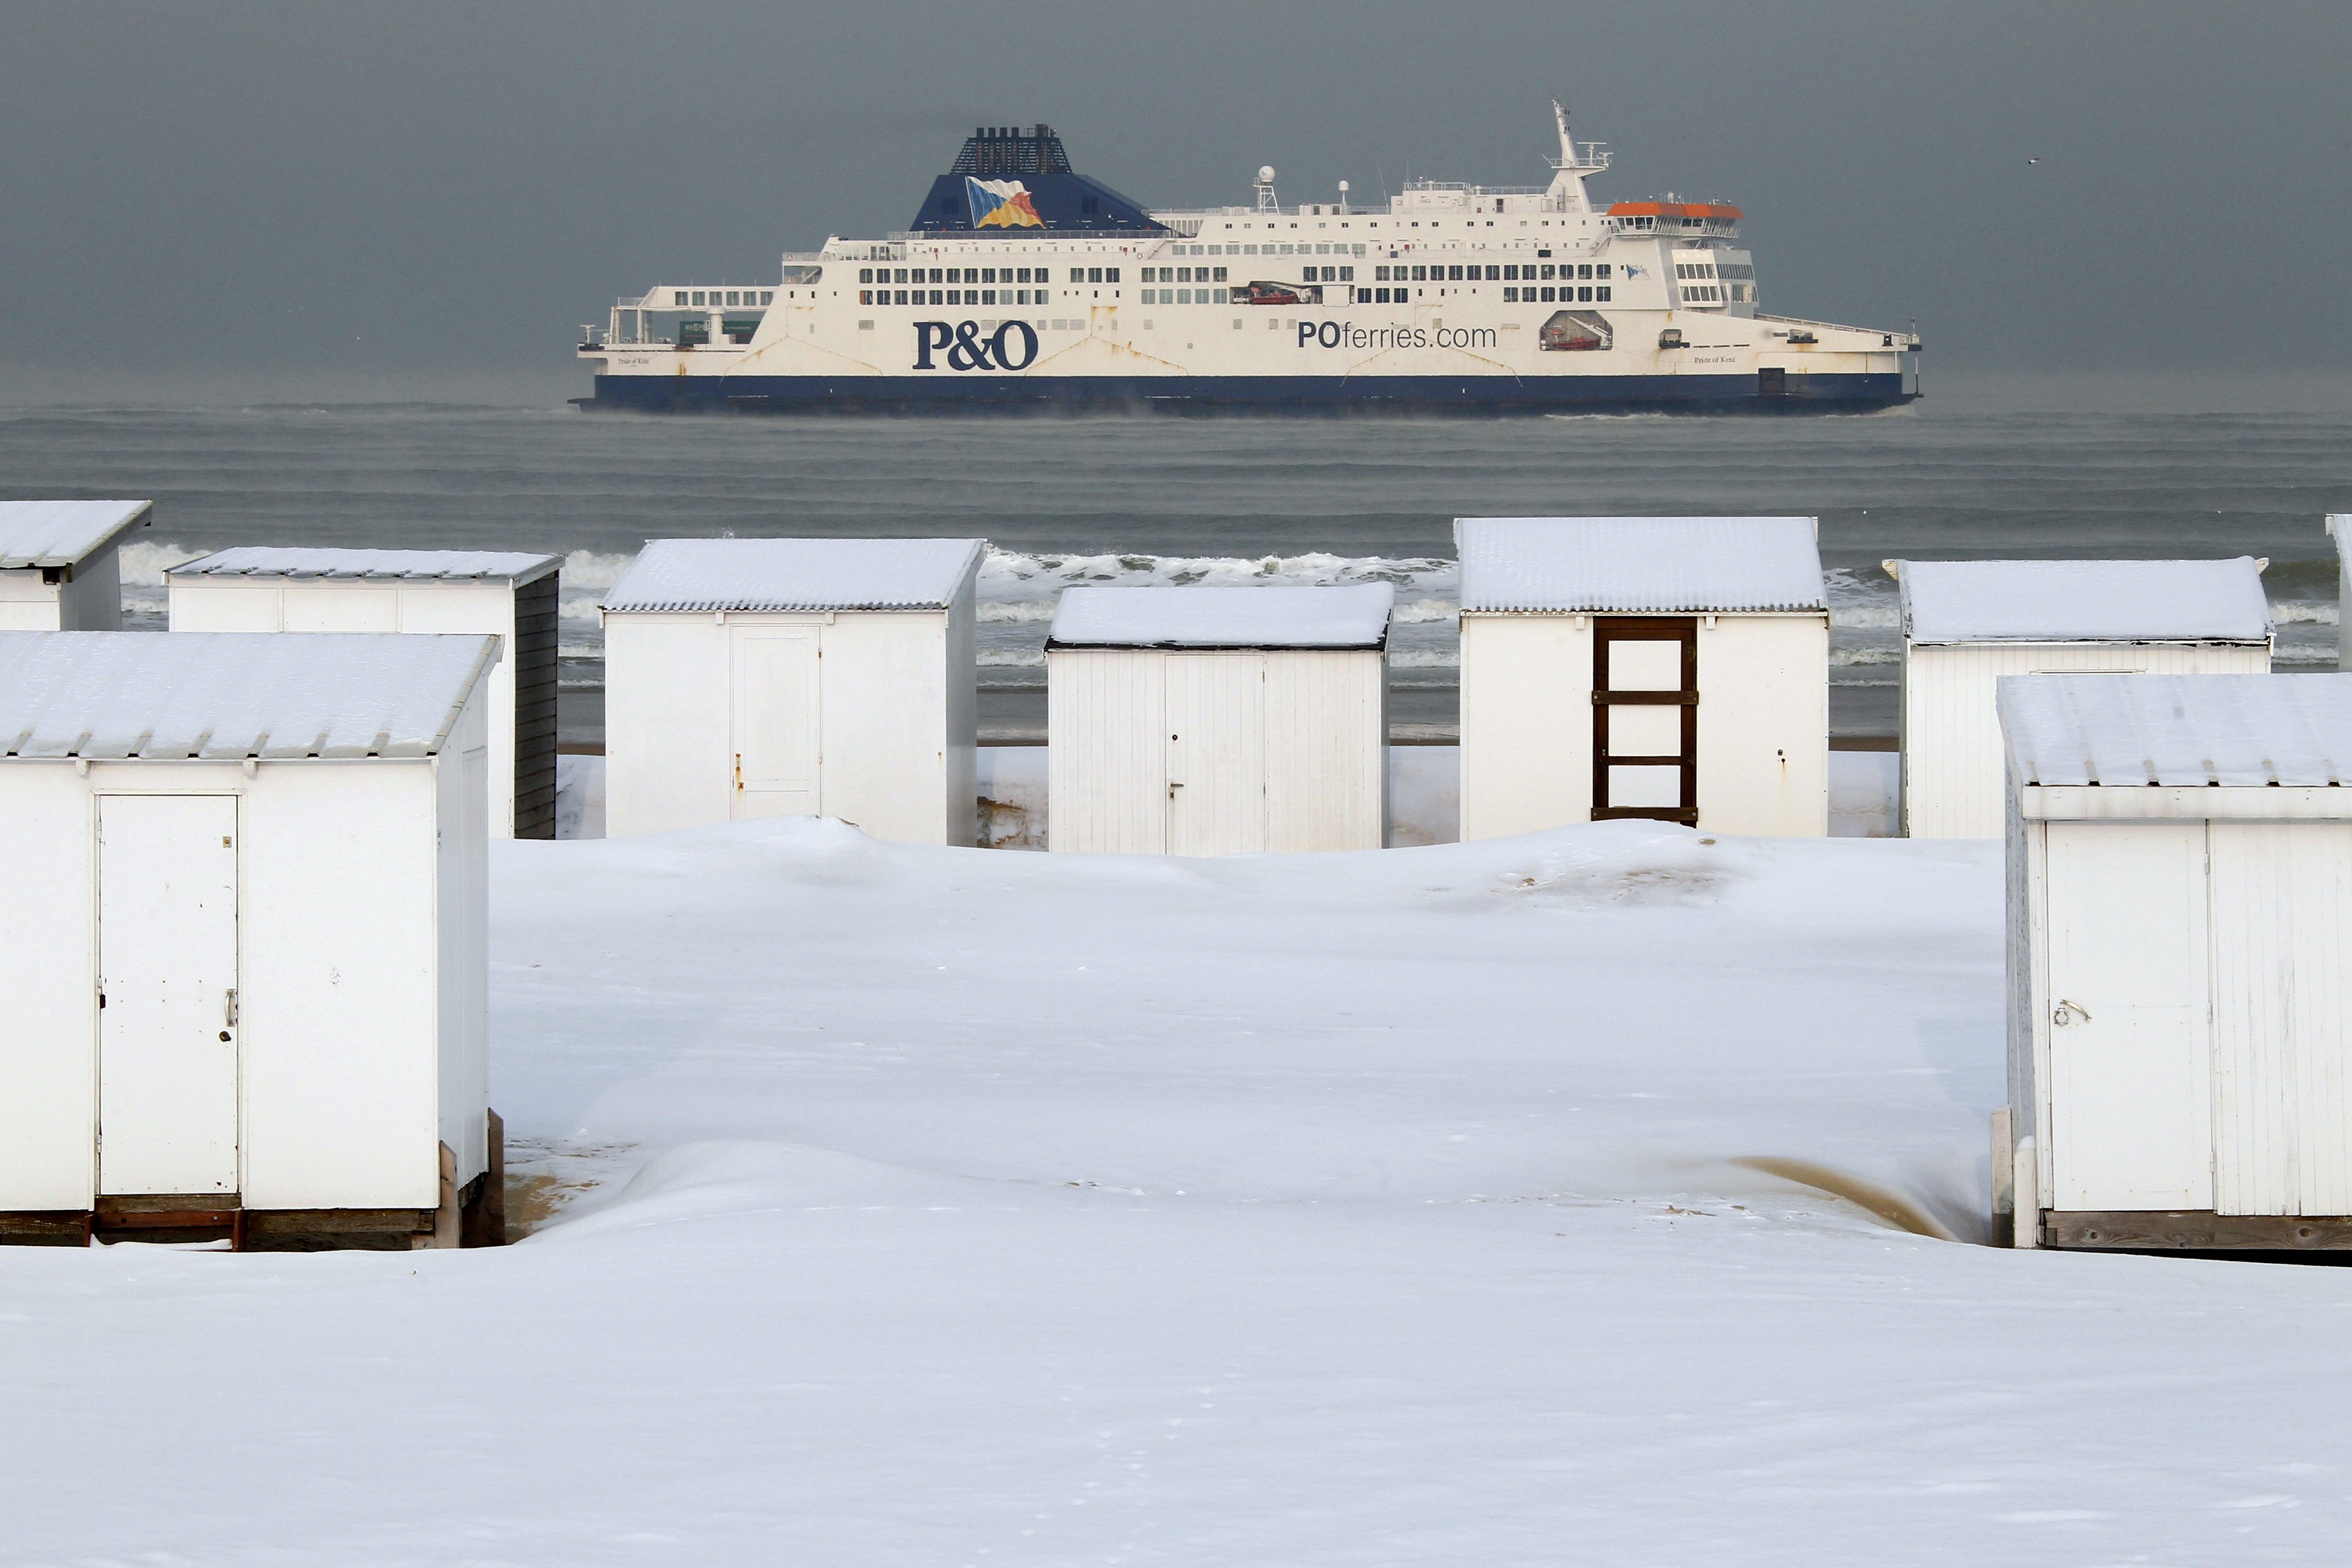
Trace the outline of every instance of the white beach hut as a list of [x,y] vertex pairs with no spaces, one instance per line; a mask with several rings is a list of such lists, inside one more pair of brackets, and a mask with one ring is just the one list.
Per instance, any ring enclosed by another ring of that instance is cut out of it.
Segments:
[[1997,701],[2008,754],[2010,1107],[1994,1127],[1994,1215],[2012,1215],[2018,1245],[2123,1248],[2352,1247],[2352,676],[2009,677]]
[[490,740],[490,818],[494,837],[553,837],[556,763],[560,556],[509,552],[247,547],[225,550],[172,568],[166,574],[172,631],[486,634],[500,638],[501,658],[485,685],[485,710]]
[[152,504],[149,500],[0,500],[0,631],[119,630],[122,606],[118,546],[126,531],[150,523]]
[[1307,587],[1077,587],[1061,595],[1048,645],[1050,850],[1186,856],[1382,848],[1387,830],[1385,647],[1394,588],[1375,584]]
[[977,837],[975,584],[986,542],[975,539],[698,539],[651,541],[604,602],[606,700],[606,832],[613,837],[656,833],[741,818],[818,815],[847,820],[878,839],[970,846]]
[[1828,830],[1828,617],[1813,519],[1801,517],[1463,518],[1454,527],[1461,564],[1461,824],[1465,841],[1600,819],[1645,816],[1738,835],[1820,836]]
[[6,1021],[0,1028],[0,1239],[80,1242],[97,1235],[227,1234],[252,1247],[455,1245],[466,1227],[492,1241],[502,1226],[495,1121],[487,1109],[486,811],[488,748],[480,688],[498,649],[492,638],[0,633],[0,952],[7,953]]
[[1884,564],[1898,582],[1903,640],[1901,679],[1902,818],[1908,837],[1998,838],[2003,830],[2004,754],[1994,703],[1996,682],[2004,676],[2041,673],[2262,674],[2269,669],[2273,628],[2257,559],[2193,561],[1890,561]]

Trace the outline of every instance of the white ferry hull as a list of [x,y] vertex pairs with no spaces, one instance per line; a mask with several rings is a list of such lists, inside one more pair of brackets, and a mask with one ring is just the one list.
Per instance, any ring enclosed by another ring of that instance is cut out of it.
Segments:
[[1915,368],[1788,373],[1776,391],[1761,392],[1758,373],[1591,374],[1524,378],[1489,373],[1474,375],[1097,375],[925,376],[598,375],[593,396],[576,401],[584,408],[656,413],[892,413],[978,411],[1130,411],[1206,414],[1220,411],[1547,413],[1581,412],[1794,413],[1867,412],[1906,404],[1918,395]]

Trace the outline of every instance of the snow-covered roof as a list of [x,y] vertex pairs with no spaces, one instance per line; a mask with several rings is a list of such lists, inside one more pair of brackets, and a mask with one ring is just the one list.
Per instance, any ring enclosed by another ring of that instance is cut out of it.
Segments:
[[500,581],[520,585],[559,569],[561,556],[519,552],[285,547],[237,547],[217,552],[172,568],[171,576],[293,577],[297,578]]
[[73,566],[99,552],[122,531],[143,520],[152,505],[151,500],[0,500],[0,569],[56,568]]
[[322,634],[291,637],[225,633],[0,632],[0,757],[121,759],[421,757],[439,752],[480,674],[497,657],[498,638],[479,636]]
[[1048,647],[1244,648],[1378,648],[1384,644],[1395,591],[1391,584],[1375,584],[1326,586],[1159,586],[1073,587],[1061,594]]
[[1997,701],[2011,758],[2024,784],[2046,785],[2325,785],[2352,784],[2352,675],[2048,675],[2002,678]]
[[604,610],[624,612],[896,610],[945,609],[981,563],[986,542],[979,539],[859,539],[759,538],[651,540],[603,600]]
[[2242,557],[2221,560],[1897,561],[1887,563],[1898,579],[1904,633],[1914,643],[2019,642],[2267,642],[2273,629],[2258,560]]
[[1467,612],[1717,613],[1825,611],[1815,520],[1808,517],[1583,517],[1580,518],[1464,518],[1454,525],[1461,565],[1461,608]]

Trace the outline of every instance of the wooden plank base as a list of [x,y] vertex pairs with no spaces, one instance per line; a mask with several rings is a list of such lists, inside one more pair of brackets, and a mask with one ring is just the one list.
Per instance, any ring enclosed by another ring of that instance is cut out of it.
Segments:
[[2207,1212],[2044,1211],[2042,1215],[2042,1246],[2058,1249],[2157,1251],[2352,1251],[2352,1216],[2233,1215]]
[[20,1211],[0,1214],[0,1245],[88,1247],[90,1243],[92,1216],[88,1211]]

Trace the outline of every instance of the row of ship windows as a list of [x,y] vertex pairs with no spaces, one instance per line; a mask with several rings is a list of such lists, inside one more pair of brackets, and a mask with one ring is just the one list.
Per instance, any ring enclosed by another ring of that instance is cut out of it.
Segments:
[[1727,284],[1685,284],[1680,286],[1681,300],[1686,303],[1749,302],[1755,300],[1755,285],[1748,283]]
[[1269,242],[1265,244],[1177,244],[1171,247],[1171,254],[1197,256],[1203,255],[1350,255],[1360,257],[1366,254],[1367,246],[1360,243],[1277,244]]
[[745,289],[715,289],[700,290],[677,289],[673,292],[673,309],[693,307],[761,306],[772,304],[774,290]]
[[[1051,281],[1051,268],[861,268],[858,282],[901,284],[1045,283]],[[1121,270],[1118,267],[1072,268],[1067,280],[1072,283],[1118,283]]]
[[1052,290],[1042,289],[877,289],[858,290],[858,303],[865,304],[1029,305],[1049,303]]
[[[1226,281],[1228,275],[1228,268],[1202,267],[1165,268],[1146,267],[1140,269],[1140,281],[1150,283]],[[1314,269],[1309,269],[1309,281]]]
[[1752,279],[1754,275],[1753,264],[1720,263],[1675,263],[1676,278],[1683,279]]
[[1515,264],[1475,266],[1465,266],[1433,265],[1379,267],[1374,269],[1376,280],[1476,280],[1482,277],[1488,280],[1549,279],[1554,278],[1610,279],[1613,271],[1611,264],[1544,265]]

